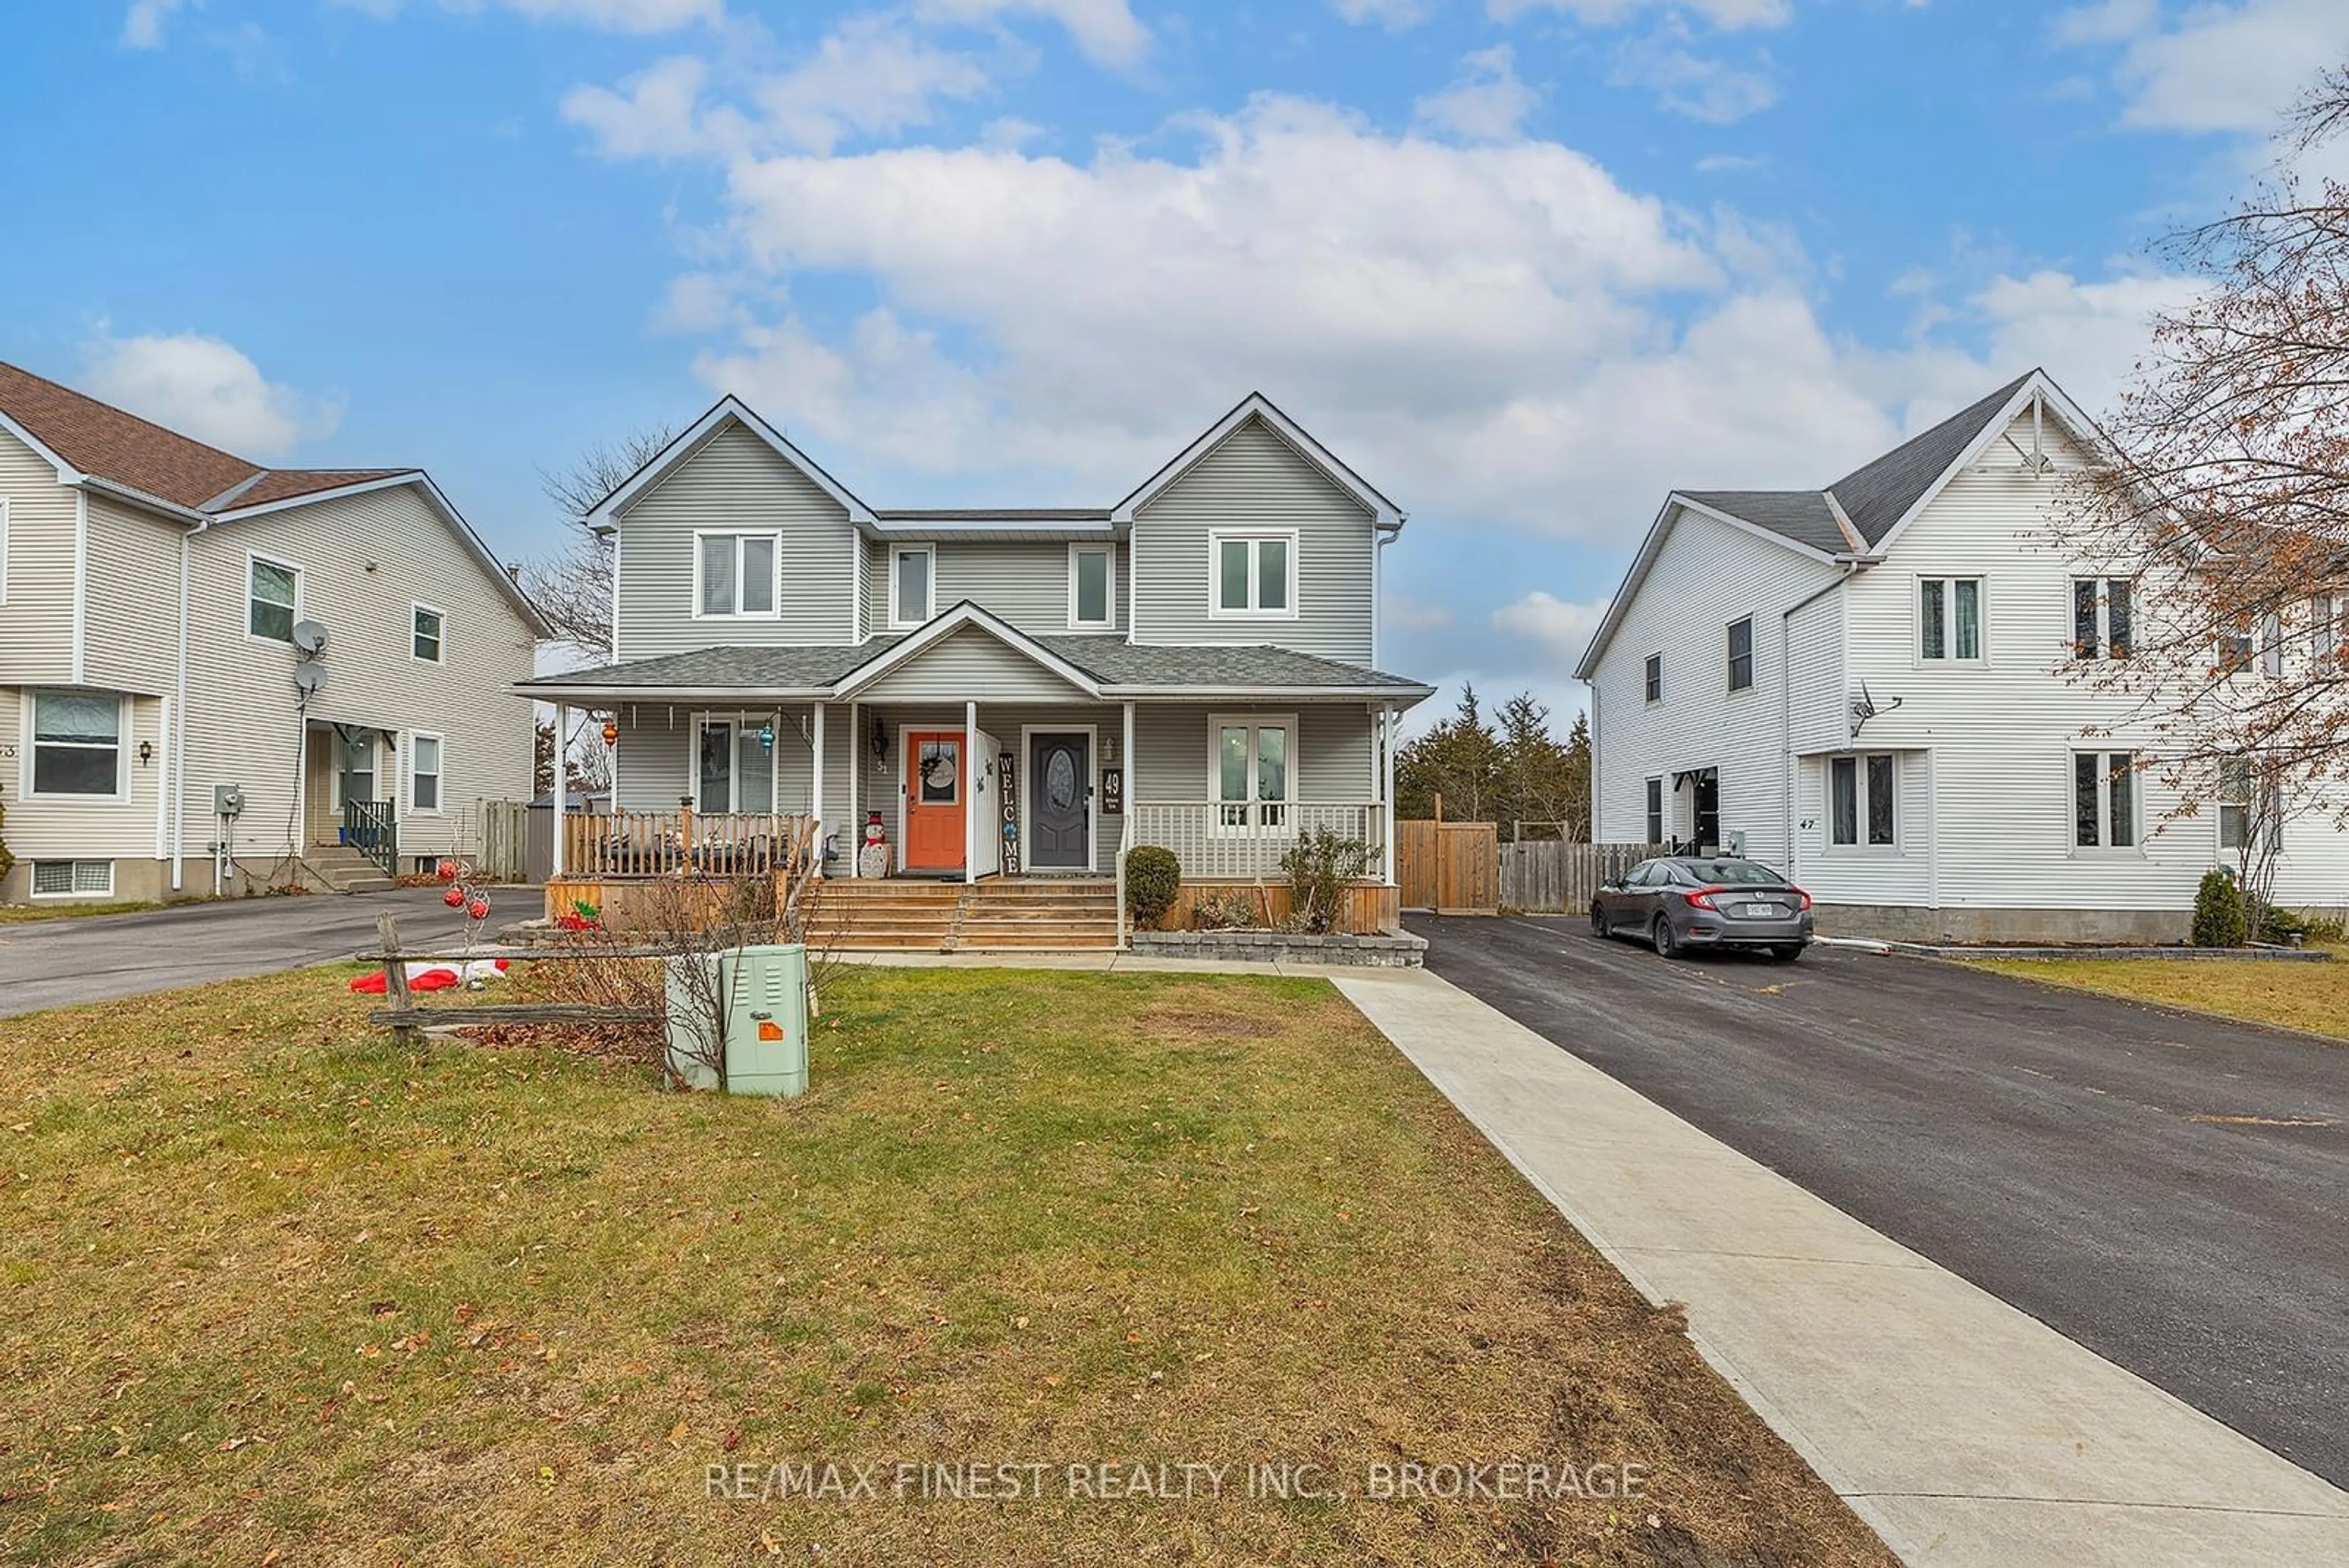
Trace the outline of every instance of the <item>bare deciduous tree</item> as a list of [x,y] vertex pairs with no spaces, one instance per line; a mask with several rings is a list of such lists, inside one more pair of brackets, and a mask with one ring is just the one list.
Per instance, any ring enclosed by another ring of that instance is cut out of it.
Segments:
[[2349,70],[2326,73],[2287,123],[2281,162],[2227,216],[2172,236],[2166,254],[2204,283],[2191,303],[2157,317],[2150,348],[2107,421],[2106,459],[2068,484],[2052,512],[2055,544],[2095,581],[2077,592],[2078,678],[2094,688],[2132,698],[2127,720],[2109,727],[2150,738],[2147,764],[2158,767],[2189,815],[2215,798],[2255,920],[2271,898],[2285,822],[2313,811],[2349,816],[2337,786],[2349,777],[2349,670],[2343,647],[2349,584],[2349,186],[2302,173],[2297,161],[2349,127]]
[[675,431],[663,424],[636,431],[616,443],[598,442],[587,448],[570,466],[559,471],[540,470],[542,491],[559,510],[571,531],[561,551],[525,564],[522,584],[563,640],[607,660],[612,653],[611,616],[614,573],[610,545],[589,529],[586,520],[595,507],[672,441]]

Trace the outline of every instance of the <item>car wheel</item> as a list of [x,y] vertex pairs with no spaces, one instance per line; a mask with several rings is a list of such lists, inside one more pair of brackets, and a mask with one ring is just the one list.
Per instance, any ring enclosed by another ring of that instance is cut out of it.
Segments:
[[1806,949],[1803,944],[1783,944],[1772,949],[1773,953],[1779,961],[1790,962],[1799,961],[1804,955]]
[[1651,930],[1651,938],[1654,948],[1659,956],[1668,960],[1677,959],[1682,954],[1682,945],[1668,916],[1660,914],[1655,919]]
[[1609,921],[1601,907],[1594,901],[1589,912],[1590,924],[1593,936],[1599,939],[1609,939],[1612,934]]

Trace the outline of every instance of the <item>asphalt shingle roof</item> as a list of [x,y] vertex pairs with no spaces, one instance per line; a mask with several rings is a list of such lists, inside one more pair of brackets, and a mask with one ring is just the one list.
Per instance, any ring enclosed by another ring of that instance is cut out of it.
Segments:
[[1878,545],[2036,371],[2023,376],[1820,491],[1760,491],[1682,492],[1687,498],[1808,546],[1833,554],[1848,551],[1852,546],[1829,509],[1830,494],[1869,547]]
[[[1035,642],[1106,686],[1195,687],[1204,693],[1238,688],[1390,688],[1400,693],[1427,691],[1423,684],[1402,677],[1275,647],[1185,647],[1134,645],[1112,636],[1034,636]],[[898,640],[878,638],[860,647],[816,646],[748,647],[719,646],[654,659],[541,676],[522,685],[564,689],[802,691],[828,687]]]

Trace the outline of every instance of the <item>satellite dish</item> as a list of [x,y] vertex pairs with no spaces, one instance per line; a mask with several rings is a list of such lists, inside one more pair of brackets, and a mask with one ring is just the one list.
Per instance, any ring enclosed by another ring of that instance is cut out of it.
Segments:
[[297,651],[305,656],[314,658],[324,652],[327,640],[327,630],[322,623],[313,619],[305,619],[294,625],[291,635],[293,645]]
[[293,670],[293,680],[298,691],[305,698],[313,693],[324,682],[326,672],[322,667],[315,663],[300,662]]

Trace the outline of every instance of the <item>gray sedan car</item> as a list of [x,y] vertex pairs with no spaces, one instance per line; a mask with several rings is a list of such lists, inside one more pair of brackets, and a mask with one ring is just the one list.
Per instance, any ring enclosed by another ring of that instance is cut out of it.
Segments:
[[1733,857],[1677,857],[1643,861],[1619,880],[1603,884],[1589,908],[1593,932],[1602,938],[1632,933],[1648,940],[1663,958],[1678,958],[1692,949],[1735,947],[1767,950],[1783,960],[1798,960],[1813,937],[1812,898],[1776,870],[1759,863]]

